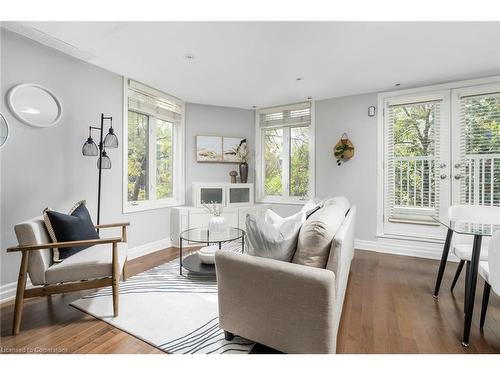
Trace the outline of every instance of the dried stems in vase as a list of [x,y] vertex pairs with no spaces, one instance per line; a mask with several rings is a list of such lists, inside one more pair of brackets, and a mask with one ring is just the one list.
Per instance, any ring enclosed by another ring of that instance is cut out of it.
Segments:
[[213,216],[220,217],[222,213],[223,210],[222,205],[218,204],[214,202],[209,202],[211,203],[203,203],[202,205],[207,211],[207,212]]

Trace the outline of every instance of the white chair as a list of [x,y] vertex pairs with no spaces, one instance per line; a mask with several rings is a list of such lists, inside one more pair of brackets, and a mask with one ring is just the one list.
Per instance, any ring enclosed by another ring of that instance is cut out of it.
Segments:
[[[454,205],[449,208],[448,212],[449,220],[451,221],[456,220],[483,223],[496,224],[500,224],[500,207],[469,205]],[[468,274],[472,253],[472,246],[473,236],[454,234],[451,248],[452,252],[460,261],[451,286],[451,290],[453,291],[464,265],[466,265],[466,276]],[[481,248],[480,261],[488,261],[488,245],[487,241],[484,241]]]
[[495,294],[500,295],[500,230],[494,233],[489,244],[489,256],[488,261],[483,261],[479,263],[479,274],[484,278],[485,282],[483,294],[480,324],[481,329],[484,325],[491,288]]
[[[118,282],[123,270],[123,277],[125,281],[125,269],[127,257],[127,237],[126,228],[130,223],[106,224],[96,225],[95,228],[104,228],[121,227],[121,237],[77,241],[61,242],[51,242],[42,217],[37,217],[16,225],[15,230],[19,245],[8,249],[7,252],[21,252],[22,256],[17,286],[13,326],[13,335],[19,334],[24,299],[28,298],[102,287],[107,286],[112,286],[113,292],[113,308],[114,316],[118,316]],[[52,253],[51,248],[66,248],[74,246],[91,246],[83,250],[59,263],[52,263]],[[25,289],[28,273],[34,288]]]

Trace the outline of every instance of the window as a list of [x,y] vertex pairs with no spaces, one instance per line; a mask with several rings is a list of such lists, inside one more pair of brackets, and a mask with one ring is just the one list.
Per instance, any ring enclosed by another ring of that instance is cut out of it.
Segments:
[[126,115],[128,119],[126,131],[126,145],[125,154],[127,158],[124,189],[124,208],[125,212],[183,204],[184,197],[183,148],[183,117],[184,106],[182,102],[159,91],[131,80],[126,80]]
[[279,107],[268,108],[259,110],[257,114],[257,166],[257,193],[260,201],[291,203],[297,203],[309,196],[314,196],[314,165],[312,145],[314,144],[313,137],[312,106],[310,102],[306,102]]

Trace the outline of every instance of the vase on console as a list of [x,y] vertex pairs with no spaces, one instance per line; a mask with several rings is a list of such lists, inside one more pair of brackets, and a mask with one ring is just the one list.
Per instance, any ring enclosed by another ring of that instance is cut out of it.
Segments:
[[209,232],[224,232],[227,228],[226,218],[221,216],[222,212],[222,205],[212,202],[208,203],[203,203],[203,206],[211,216],[208,222],[208,228]]
[[240,182],[243,183],[247,183],[248,177],[248,165],[245,161],[244,163],[239,164]]
[[226,230],[227,228],[226,218],[222,216],[211,216],[208,223],[208,228],[209,232],[222,232]]
[[247,183],[248,177],[248,163],[247,163],[249,155],[249,152],[247,144],[246,139],[242,139],[237,149],[236,154],[240,162],[239,166],[240,178],[240,182],[243,183]]

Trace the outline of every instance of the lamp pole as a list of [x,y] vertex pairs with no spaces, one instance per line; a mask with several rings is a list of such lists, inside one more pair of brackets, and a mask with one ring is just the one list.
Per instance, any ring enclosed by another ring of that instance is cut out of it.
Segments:
[[[101,112],[101,118],[100,127],[89,126],[89,137],[82,150],[84,156],[95,156],[97,153],[92,153],[92,146],[98,153],[98,191],[97,214],[97,225],[101,224],[100,223],[101,191],[103,162],[103,157],[105,157],[107,162],[105,168],[108,169],[111,167],[109,159],[106,154],[105,149],[105,143],[110,147],[118,148],[118,141],[112,127],[112,116],[106,116]],[[96,130],[100,131],[99,143],[96,150],[96,146],[92,139],[91,134],[92,130]],[[104,123],[106,120],[110,120],[110,128],[109,132],[104,139]],[[108,137],[111,137],[114,142],[108,143]],[[90,151],[85,147],[90,146]]]
[[104,126],[104,121],[106,120],[110,120],[112,127],[112,117],[110,116],[106,116],[105,117],[103,113],[101,113],[100,135],[99,150],[99,164],[98,187],[98,194],[97,217],[97,225],[101,224],[100,223],[100,215],[101,195],[101,191],[102,171],[102,159],[104,148],[103,140]]

